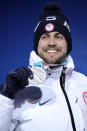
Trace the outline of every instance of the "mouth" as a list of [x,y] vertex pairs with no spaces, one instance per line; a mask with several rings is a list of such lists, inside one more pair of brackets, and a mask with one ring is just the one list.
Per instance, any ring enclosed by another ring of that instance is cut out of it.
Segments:
[[61,50],[54,50],[50,49],[52,50],[48,50],[45,52],[50,53],[57,53]]
[[57,50],[47,50],[47,53],[57,53]]

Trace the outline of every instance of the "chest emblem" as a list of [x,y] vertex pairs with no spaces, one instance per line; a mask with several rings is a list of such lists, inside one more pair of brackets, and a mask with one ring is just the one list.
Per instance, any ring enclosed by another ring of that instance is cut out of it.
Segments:
[[49,102],[52,98],[50,99],[46,100],[48,101],[42,102],[44,103],[39,102],[39,106],[42,106]]
[[83,92],[82,97],[83,95],[83,99],[86,105],[87,105],[87,92]]

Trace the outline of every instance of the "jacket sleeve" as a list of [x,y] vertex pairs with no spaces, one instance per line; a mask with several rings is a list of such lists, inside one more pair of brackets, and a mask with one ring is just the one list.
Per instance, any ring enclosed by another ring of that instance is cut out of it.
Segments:
[[13,106],[13,101],[10,99],[0,94],[0,131],[9,131],[12,117],[13,113],[14,105]]

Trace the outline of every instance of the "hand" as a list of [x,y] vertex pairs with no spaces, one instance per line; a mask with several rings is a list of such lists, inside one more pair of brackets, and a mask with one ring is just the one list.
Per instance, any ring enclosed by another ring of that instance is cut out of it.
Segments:
[[27,88],[25,88],[16,94],[14,102],[15,108],[17,107],[21,107],[21,105],[25,103],[25,101],[26,99],[29,103],[34,104],[40,101],[42,97],[42,92],[40,88],[36,86],[27,86]]
[[6,87],[4,91],[1,93],[9,98],[14,99],[16,94],[21,90],[25,88],[25,85],[26,87],[29,83],[28,82],[28,78],[32,78],[31,79],[33,78],[33,74],[31,70],[27,67],[21,67],[19,68],[18,68],[14,70],[13,70],[7,74],[6,79]]

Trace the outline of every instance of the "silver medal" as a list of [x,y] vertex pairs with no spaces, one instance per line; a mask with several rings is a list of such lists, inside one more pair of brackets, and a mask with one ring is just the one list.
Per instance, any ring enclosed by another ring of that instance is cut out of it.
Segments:
[[44,69],[40,67],[36,66],[32,66],[31,68],[30,66],[31,71],[32,71],[34,76],[33,79],[28,78],[29,83],[33,84],[34,85],[40,84],[43,83],[46,78],[46,73]]

